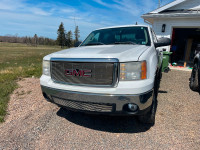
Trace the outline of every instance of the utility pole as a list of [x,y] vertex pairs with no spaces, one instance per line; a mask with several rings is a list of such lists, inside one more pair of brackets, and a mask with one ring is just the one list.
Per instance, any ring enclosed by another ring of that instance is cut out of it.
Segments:
[[160,0],[158,0],[158,8],[160,8]]

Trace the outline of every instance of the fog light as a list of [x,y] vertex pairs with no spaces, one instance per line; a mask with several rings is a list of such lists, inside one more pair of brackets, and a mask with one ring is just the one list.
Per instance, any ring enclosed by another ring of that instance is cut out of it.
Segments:
[[135,104],[128,104],[128,109],[131,111],[136,111],[138,108],[139,107]]

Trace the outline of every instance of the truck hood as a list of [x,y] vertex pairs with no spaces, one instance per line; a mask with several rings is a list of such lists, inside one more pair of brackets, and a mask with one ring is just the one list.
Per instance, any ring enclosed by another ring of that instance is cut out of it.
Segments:
[[120,62],[131,61],[138,61],[139,58],[142,53],[149,48],[149,46],[141,45],[98,45],[96,46],[82,46],[80,47],[67,49],[47,55],[44,59],[48,60],[51,58],[117,58]]

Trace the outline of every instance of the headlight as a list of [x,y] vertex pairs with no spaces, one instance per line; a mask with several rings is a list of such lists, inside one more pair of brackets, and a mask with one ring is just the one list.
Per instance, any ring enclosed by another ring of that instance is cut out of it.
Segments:
[[147,77],[147,68],[146,61],[141,61],[143,62],[134,62],[120,63],[120,80],[123,81],[141,80],[146,79]]
[[43,74],[49,76],[50,76],[50,61],[44,60],[43,61]]

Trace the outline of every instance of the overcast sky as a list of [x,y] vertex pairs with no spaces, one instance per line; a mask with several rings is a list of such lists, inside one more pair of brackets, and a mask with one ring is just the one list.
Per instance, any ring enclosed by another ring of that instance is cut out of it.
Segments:
[[[145,13],[152,11],[158,7],[158,0],[0,0],[0,35],[34,36],[32,35],[36,34],[39,36],[43,36],[51,38],[56,39],[57,35],[57,30],[60,23],[63,22],[65,27],[66,31],[70,30],[74,31],[75,24],[79,26],[81,38],[82,41],[93,29],[109,26],[118,25],[134,24],[137,22],[140,24],[144,24],[143,20],[140,16]],[[161,5],[164,5],[174,0],[161,0]]]

